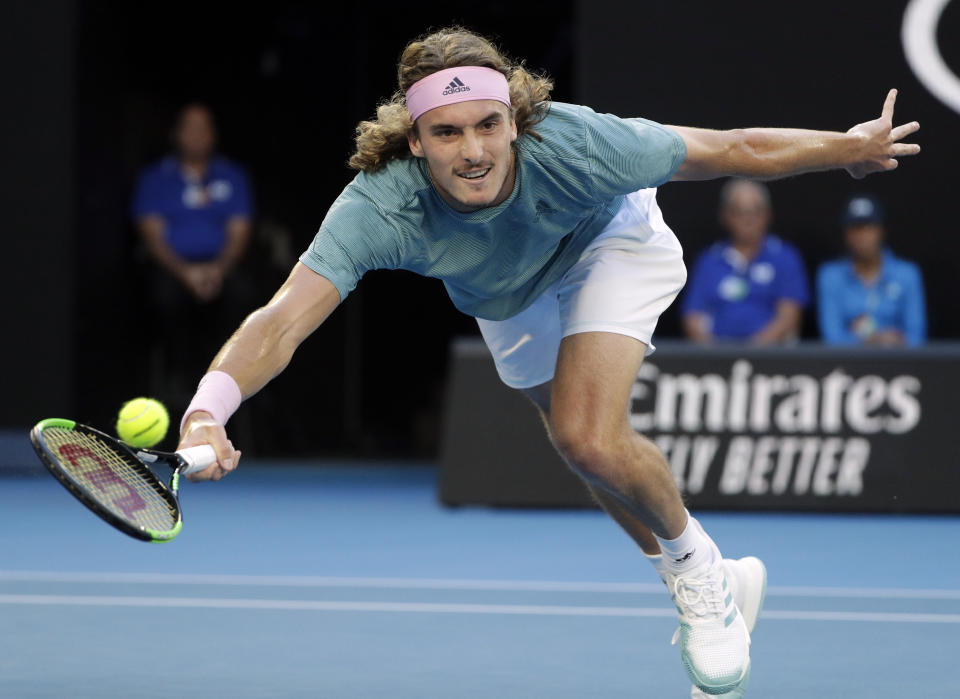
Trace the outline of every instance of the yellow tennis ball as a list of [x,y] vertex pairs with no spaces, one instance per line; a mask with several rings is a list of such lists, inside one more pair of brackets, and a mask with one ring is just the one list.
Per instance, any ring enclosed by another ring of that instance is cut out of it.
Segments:
[[120,410],[116,426],[116,431],[121,440],[132,446],[140,448],[151,447],[158,443],[165,437],[169,424],[169,415],[163,404],[153,398],[138,397],[125,403]]

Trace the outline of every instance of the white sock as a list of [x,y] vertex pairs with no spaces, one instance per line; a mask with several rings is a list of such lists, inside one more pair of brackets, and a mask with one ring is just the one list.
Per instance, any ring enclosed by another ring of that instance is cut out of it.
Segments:
[[654,568],[661,580],[666,580],[667,571],[666,564],[664,563],[662,554],[652,555],[646,554],[644,551],[644,555],[648,561]]
[[657,537],[663,555],[662,560],[665,569],[674,574],[686,572],[701,565],[720,559],[719,550],[697,521],[687,512],[688,520],[684,531],[675,539],[664,539]]

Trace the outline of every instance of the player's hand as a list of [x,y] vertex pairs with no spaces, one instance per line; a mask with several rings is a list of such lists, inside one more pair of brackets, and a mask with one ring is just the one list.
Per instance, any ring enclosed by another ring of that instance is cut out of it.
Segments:
[[195,481],[212,480],[217,481],[237,467],[241,454],[240,450],[235,450],[231,442],[227,437],[224,427],[215,421],[210,414],[203,411],[197,411],[190,415],[185,425],[177,449],[207,444],[213,447],[217,456],[217,462],[202,471],[187,476],[188,480]]
[[899,143],[903,139],[919,130],[919,122],[913,122],[893,127],[893,117],[897,91],[893,88],[887,95],[880,118],[859,124],[849,129],[847,133],[858,136],[861,142],[856,162],[845,167],[853,178],[860,179],[871,173],[892,170],[898,167],[898,157],[914,155],[920,152],[920,145],[911,143]]

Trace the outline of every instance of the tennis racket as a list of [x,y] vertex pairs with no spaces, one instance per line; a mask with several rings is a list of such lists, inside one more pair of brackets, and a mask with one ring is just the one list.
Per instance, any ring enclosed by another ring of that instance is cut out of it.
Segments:
[[[51,474],[79,500],[102,519],[128,535],[145,541],[164,542],[174,539],[182,528],[182,518],[178,498],[180,476],[200,471],[217,461],[212,446],[204,445],[187,448],[174,453],[132,448],[120,441],[91,427],[65,419],[52,418],[40,421],[29,433],[33,447]],[[147,465],[167,465],[173,472],[166,487]]]

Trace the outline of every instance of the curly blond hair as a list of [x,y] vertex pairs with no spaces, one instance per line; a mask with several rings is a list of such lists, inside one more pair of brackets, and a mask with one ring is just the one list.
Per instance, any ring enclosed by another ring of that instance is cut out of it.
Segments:
[[405,99],[405,93],[413,84],[425,77],[446,68],[465,66],[480,66],[497,70],[507,78],[513,114],[517,125],[518,136],[525,134],[540,138],[533,127],[545,118],[549,107],[550,94],[553,84],[549,78],[528,71],[521,62],[514,62],[487,39],[462,27],[454,26],[437,31],[410,42],[401,54],[398,66],[398,89],[389,100],[379,106],[374,120],[361,122],[356,129],[356,150],[348,161],[351,168],[367,172],[376,172],[392,160],[411,157],[407,135],[416,128],[411,122]]

